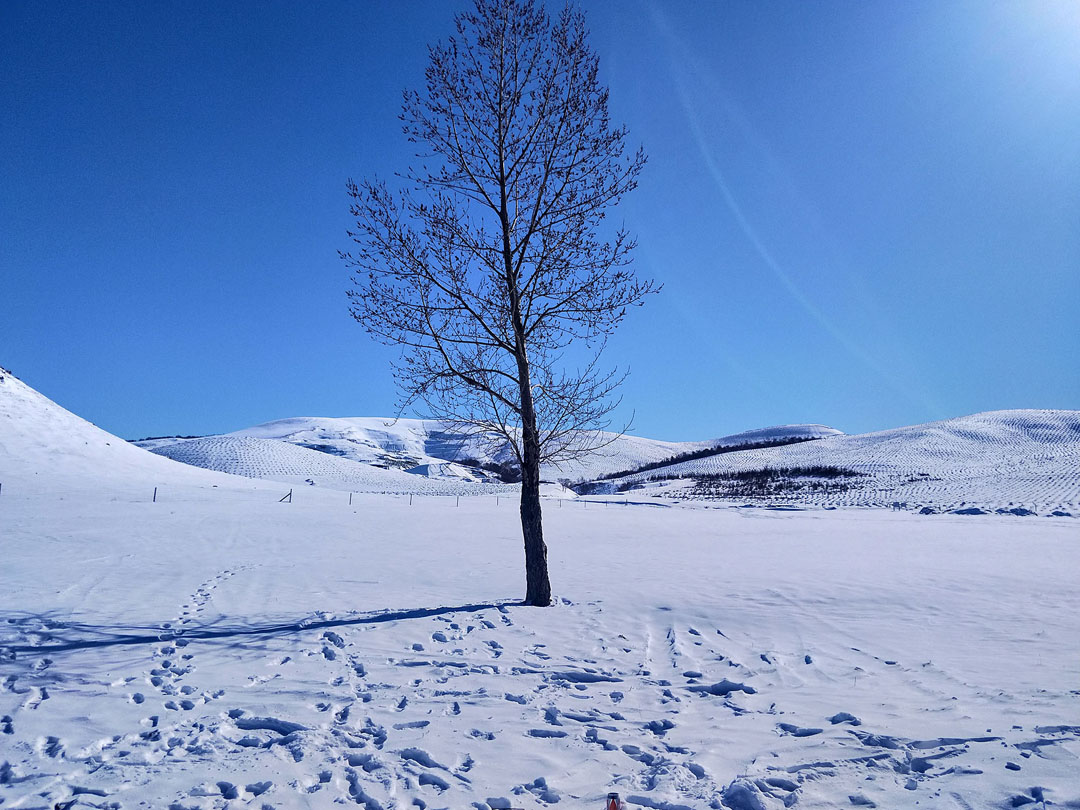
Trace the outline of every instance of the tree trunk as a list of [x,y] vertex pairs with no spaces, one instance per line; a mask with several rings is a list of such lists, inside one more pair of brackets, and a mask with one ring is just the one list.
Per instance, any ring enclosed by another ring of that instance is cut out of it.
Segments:
[[535,423],[535,413],[531,420],[523,419],[523,449],[522,482],[520,512],[524,543],[527,587],[525,603],[534,606],[548,606],[551,602],[551,591],[548,572],[546,545],[543,536],[540,491],[539,441]]
[[504,155],[502,146],[503,122],[500,117],[499,183],[500,195],[499,215],[502,233],[502,254],[514,341],[513,353],[517,364],[522,432],[522,473],[520,512],[524,543],[527,586],[525,604],[533,606],[550,606],[551,594],[547,561],[547,550],[543,535],[540,495],[540,462],[541,448],[531,382],[527,340],[521,310],[517,275],[514,268],[510,237],[511,231],[507,199],[507,184]]

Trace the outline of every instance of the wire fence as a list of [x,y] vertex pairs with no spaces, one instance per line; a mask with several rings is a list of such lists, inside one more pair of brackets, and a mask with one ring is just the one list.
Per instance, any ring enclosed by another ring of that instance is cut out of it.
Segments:
[[[383,492],[340,489],[317,486],[260,481],[250,487],[234,486],[147,483],[143,488],[107,481],[69,486],[56,486],[10,480],[0,482],[0,510],[8,503],[23,501],[45,502],[146,504],[163,508],[177,504],[212,502],[235,502],[279,504],[285,507],[294,504],[334,505],[357,508],[376,505],[418,506],[422,504],[439,504],[452,508],[489,505],[495,508],[518,507],[520,494],[510,491],[479,493]],[[639,506],[668,506],[660,501],[633,499],[625,494],[577,496],[560,493],[541,493],[545,509],[579,509]]]

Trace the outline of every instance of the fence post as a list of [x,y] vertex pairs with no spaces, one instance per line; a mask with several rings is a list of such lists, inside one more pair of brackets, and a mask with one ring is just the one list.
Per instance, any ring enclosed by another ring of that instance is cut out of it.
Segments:
[[158,489],[155,485],[154,489],[152,502],[156,504],[156,499],[157,489]]
[[456,496],[456,502],[455,506],[458,507],[460,506],[460,496]]
[[288,493],[280,499],[279,498],[279,503],[284,502],[292,503],[293,490],[291,488]]
[[409,495],[409,505],[411,506],[413,502],[413,495],[411,492]]
[[349,495],[349,504],[351,507],[352,501],[352,492],[350,492]]

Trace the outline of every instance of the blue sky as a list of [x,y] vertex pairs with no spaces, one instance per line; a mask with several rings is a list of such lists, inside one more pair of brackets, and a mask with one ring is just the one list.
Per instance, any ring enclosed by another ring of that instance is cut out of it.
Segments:
[[[699,439],[782,422],[821,422],[855,433],[999,408],[1080,408],[1080,6],[1073,2],[611,2],[585,3],[614,115],[648,151],[651,163],[618,215],[638,236],[637,271],[665,283],[664,292],[632,316],[608,348],[610,363],[630,367],[622,416],[635,412],[634,432],[662,439]],[[421,86],[427,44],[449,34],[455,2],[302,3],[0,3],[0,294],[0,363],[69,409],[122,436],[222,432],[289,415],[382,415],[393,413],[392,350],[373,344],[346,312],[347,271],[335,251],[348,247],[346,178],[392,174],[411,158],[397,121],[401,89]]]

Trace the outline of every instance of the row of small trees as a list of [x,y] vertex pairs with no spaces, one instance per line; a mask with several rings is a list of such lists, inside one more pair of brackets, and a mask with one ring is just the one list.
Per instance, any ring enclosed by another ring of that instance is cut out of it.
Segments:
[[673,455],[663,460],[645,463],[635,468],[610,473],[600,476],[599,480],[610,480],[649,471],[684,462],[735,452],[776,447],[816,440],[819,437],[787,437],[768,440],[729,445],[721,445]]

